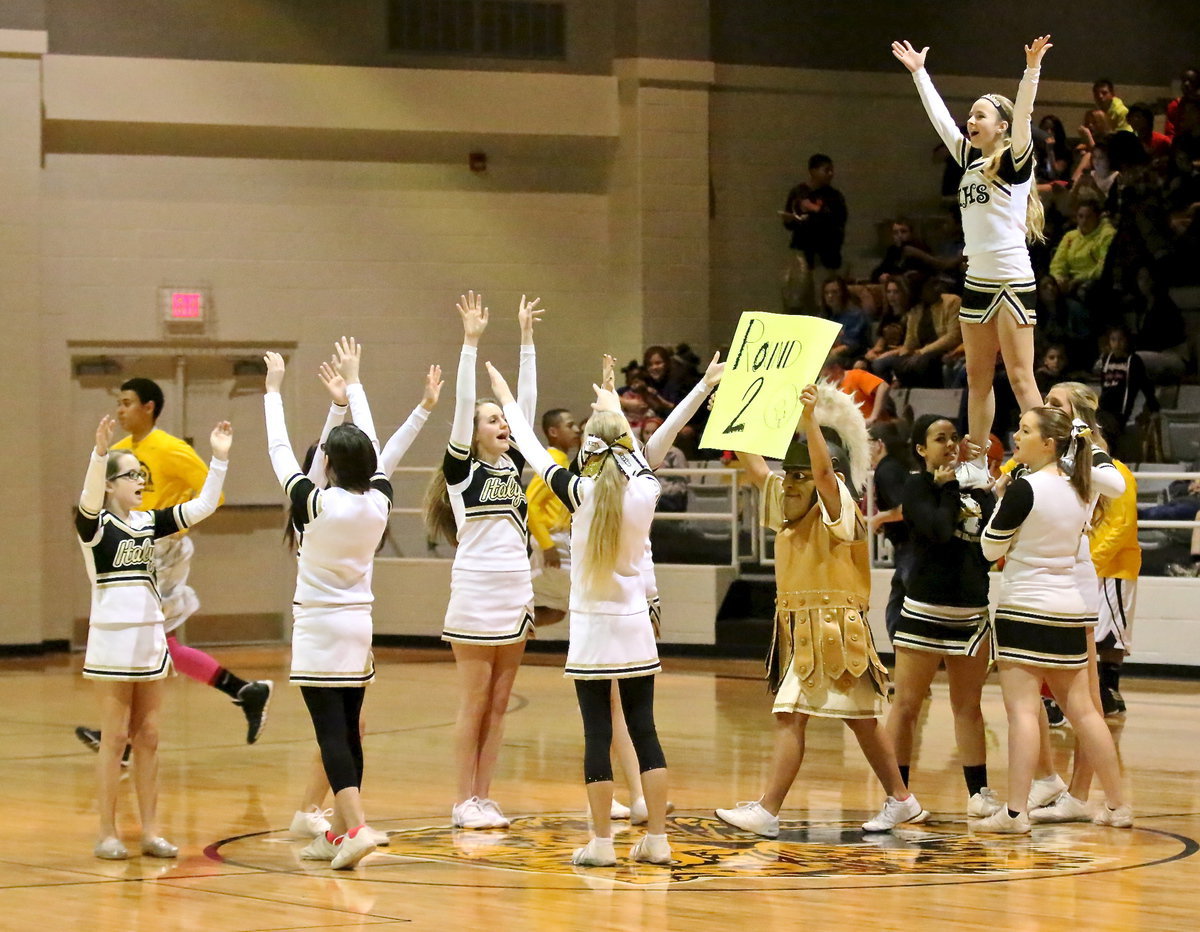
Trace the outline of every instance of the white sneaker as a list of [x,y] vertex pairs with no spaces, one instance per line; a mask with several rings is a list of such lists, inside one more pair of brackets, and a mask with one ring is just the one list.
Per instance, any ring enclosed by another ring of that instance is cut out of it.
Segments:
[[961,489],[987,489],[992,487],[994,481],[986,469],[974,462],[960,462],[955,471],[955,477],[959,483]]
[[461,828],[480,829],[492,827],[492,816],[484,812],[477,797],[472,797],[452,807],[452,826]]
[[94,848],[95,857],[108,860],[123,860],[129,857],[128,851],[120,839],[110,835],[97,843]]
[[[629,812],[630,812],[629,818],[632,825],[640,825],[645,824],[648,820],[648,811],[644,798],[639,798],[632,801]],[[672,813],[675,807],[672,802],[668,801],[665,810],[666,814]]]
[[297,837],[312,838],[325,833],[330,829],[329,817],[335,813],[333,809],[322,810],[319,806],[314,805],[307,811],[296,811],[292,820],[289,830],[290,834]]
[[983,818],[989,816],[999,809],[1003,805],[993,790],[984,786],[980,791],[971,796],[968,801],[967,812],[968,818]]
[[1028,813],[1030,822],[1035,824],[1052,823],[1088,822],[1093,821],[1085,803],[1064,790],[1054,802],[1049,805],[1032,810]]
[[353,837],[347,835],[342,837],[336,855],[332,860],[331,867],[336,870],[352,868],[376,848],[373,832],[363,825]]
[[1063,793],[1067,791],[1068,786],[1056,773],[1050,777],[1032,780],[1031,786],[1027,800],[1027,806],[1030,811],[1050,805]]
[[300,857],[306,860],[332,861],[338,852],[341,835],[338,841],[334,842],[329,841],[326,834],[322,833],[311,841],[301,852]]
[[631,860],[648,863],[661,864],[670,864],[672,860],[672,852],[666,834],[657,835],[645,834],[632,848],[630,854]]
[[390,837],[387,832],[372,829],[369,826],[363,829],[370,834],[373,839],[376,846],[382,847],[386,847],[390,845]]
[[510,820],[505,817],[497,803],[490,799],[478,800],[478,806],[483,815],[489,819],[489,823],[484,827],[491,828],[506,828],[510,826]]
[[862,825],[864,832],[890,832],[896,825],[904,823],[919,823],[928,818],[929,813],[922,809],[915,795],[911,794],[904,800],[898,800],[890,796],[886,797],[884,805],[880,812],[872,819]]
[[1122,806],[1114,810],[1103,804],[1092,820],[1094,824],[1120,828],[1133,828],[1133,811],[1130,805]]
[[980,833],[999,834],[1028,834],[1030,830],[1030,822],[1027,813],[1020,813],[1015,818],[1010,816],[1006,806],[1003,806],[994,813],[986,818],[970,824],[971,831]]
[[770,814],[758,801],[740,802],[734,809],[716,809],[715,813],[722,821],[748,832],[769,838],[776,838],[779,833],[779,816]]
[[614,798],[610,807],[610,820],[628,820],[631,816],[631,808],[627,807],[620,803]]
[[574,850],[571,860],[572,864],[579,866],[613,866],[617,863],[612,838],[596,838],[592,839],[586,846]]
[[178,857],[179,848],[162,837],[159,836],[142,840],[141,846],[142,854],[151,857],[167,859]]

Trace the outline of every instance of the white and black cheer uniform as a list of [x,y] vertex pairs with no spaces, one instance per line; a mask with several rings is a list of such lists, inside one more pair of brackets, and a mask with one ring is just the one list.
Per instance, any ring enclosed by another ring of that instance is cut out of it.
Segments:
[[994,659],[1048,668],[1080,668],[1087,665],[1088,609],[1074,572],[1081,539],[1090,511],[1089,503],[1082,502],[1067,478],[1046,468],[1014,479],[984,531],[981,543],[984,556],[990,561],[1005,557],[993,642]]
[[154,541],[189,528],[213,513],[218,506],[228,461],[213,459],[199,497],[184,503],[151,511],[132,511],[124,520],[103,508],[108,457],[92,453],[75,521],[92,592],[89,631],[82,676],[92,679],[138,682],[163,678],[171,671],[162,608],[156,581]]
[[909,530],[910,566],[906,591],[893,641],[894,646],[948,655],[975,656],[981,647],[990,643],[991,628],[988,607],[990,565],[978,543],[995,506],[995,495],[988,489],[961,490],[957,479],[938,485],[929,471],[925,470],[908,475],[902,494],[903,518]]
[[985,323],[1004,310],[1023,326],[1036,324],[1036,283],[1028,251],[1026,213],[1034,166],[1031,117],[1040,71],[1038,67],[1025,69],[1014,103],[1011,125],[1011,146],[1003,153],[995,179],[986,178],[983,171],[987,158],[963,135],[938,94],[927,71],[921,67],[912,75],[928,117],[956,162],[965,169],[958,191],[965,245],[964,253],[969,262],[959,319],[967,323]]
[[[274,471],[291,503],[291,519],[299,544],[297,580],[293,604],[292,660],[290,682],[302,686],[351,687],[368,685],[374,678],[372,644],[372,577],[375,552],[387,525],[393,494],[389,480],[381,470],[370,479],[370,489],[360,493],[336,487],[323,489],[301,471],[288,438],[282,401],[277,391],[264,394],[269,453]],[[351,417],[379,450],[364,389],[358,383],[347,386]]]
[[[476,347],[462,346],[457,377],[455,417],[442,468],[457,529],[457,547],[451,573],[451,592],[441,638],[450,642],[496,646],[521,642],[527,637],[533,626],[533,594],[527,526],[527,501],[519,478],[526,459],[513,447],[493,465],[470,454],[475,418],[475,377]],[[534,346],[521,346],[518,385],[519,408],[529,420],[536,405],[536,367]]]

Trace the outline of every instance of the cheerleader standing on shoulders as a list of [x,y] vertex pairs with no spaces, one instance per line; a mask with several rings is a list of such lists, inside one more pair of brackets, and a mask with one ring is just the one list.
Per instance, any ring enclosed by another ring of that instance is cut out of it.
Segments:
[[[338,358],[336,354],[332,362],[322,362],[318,375],[333,399],[319,441],[310,448],[305,458],[304,473],[318,490],[328,487],[327,458],[324,446],[332,430],[343,424],[349,409],[348,387],[338,368]],[[422,400],[384,446],[379,456],[379,471],[389,478],[417,437],[439,399],[442,386],[440,365],[432,365],[426,376]],[[321,808],[330,789],[319,747],[300,808],[295,813],[289,830],[292,835],[311,838],[322,835],[332,828],[328,820],[334,810]],[[287,540],[294,553],[298,553],[299,540],[289,514]],[[376,832],[376,840],[379,845],[388,845],[387,833]],[[360,717],[359,733],[360,741],[364,731],[363,717]]]
[[[505,713],[533,620],[533,593],[528,549],[527,502],[519,478],[526,459],[513,447],[505,414],[495,401],[475,399],[475,369],[478,343],[490,319],[480,295],[470,292],[457,304],[465,335],[457,374],[455,417],[442,469],[434,475],[426,501],[426,523],[432,537],[441,536],[456,546],[451,578],[451,591],[442,636],[453,648],[461,695],[455,727],[458,802],[452,808],[453,826],[476,829],[508,827],[509,822],[489,793],[501,745]],[[544,309],[522,297],[518,317],[521,334],[518,392],[522,413],[529,422],[536,412],[536,372],[533,327]]]
[[594,838],[573,853],[572,863],[582,866],[610,866],[616,863],[609,820],[613,793],[611,682],[617,681],[629,734],[637,754],[647,811],[647,833],[630,850],[632,860],[666,864],[672,859],[666,834],[667,770],[653,715],[654,674],[661,670],[640,567],[659,494],[659,483],[637,450],[616,393],[597,387],[595,410],[585,426],[580,477],[558,465],[541,446],[501,375],[488,363],[494,393],[502,403],[515,440],[544,481],[573,513],[569,646],[565,674],[574,681],[585,733],[584,773]]
[[116,811],[122,756],[128,743],[133,747],[133,771],[141,823],[141,853],[152,857],[174,858],[179,849],[158,834],[157,799],[159,719],[163,692],[161,683],[171,669],[163,613],[155,582],[154,541],[187,529],[212,514],[218,508],[233,434],[229,422],[218,422],[211,435],[212,460],[199,497],[181,504],[151,511],[139,511],[146,477],[132,451],[110,449],[116,421],[107,415],[100,420],[75,519],[76,529],[92,589],[88,639],[82,675],[97,682],[102,722],[97,774],[100,836],[93,853],[100,859],[125,859],[129,855],[116,830]]
[[392,485],[378,467],[378,444],[365,392],[359,380],[361,349],[353,339],[344,338],[336,345],[338,370],[345,381],[350,411],[355,424],[332,427],[323,443],[324,460],[331,487],[322,489],[301,472],[288,438],[281,395],[286,365],[281,355],[267,352],[264,402],[269,456],[277,477],[291,503],[291,520],[300,543],[293,609],[294,619],[290,681],[299,686],[314,728],[327,780],[335,795],[331,827],[302,851],[304,859],[329,860],[334,869],[352,868],[376,847],[377,836],[366,824],[361,795],[364,760],[359,725],[366,685],[373,681],[371,585],[375,551],[386,528],[392,500]]
[[[922,822],[928,815],[904,784],[889,737],[878,721],[888,675],[876,652],[867,618],[870,576],[866,523],[846,483],[865,473],[869,462],[868,437],[863,417],[852,399],[835,387],[810,385],[800,394],[803,407],[799,428],[804,440],[793,443],[784,460],[785,477],[772,473],[761,456],[739,453],[751,481],[761,490],[762,524],[777,531],[775,547],[777,587],[775,633],[766,668],[774,700],[774,748],[766,793],[758,800],[715,812],[720,819],[746,831],[772,838],[779,834],[779,814],[804,758],[806,725],[811,716],[842,719],[854,734],[868,762],[888,795],[880,813],[862,826],[866,832],[885,832],[904,822]],[[832,447],[821,430],[824,425],[838,438]],[[834,470],[843,469],[845,480]]]
[[1090,513],[1091,483],[1090,450],[1085,428],[1076,426],[1058,407],[1036,407],[1023,414],[1014,440],[1016,460],[1029,468],[1028,474],[1000,484],[1003,497],[984,532],[981,549],[990,562],[1006,557],[996,615],[994,648],[1009,725],[1009,803],[973,826],[976,831],[1023,834],[1031,829],[1026,807],[1038,756],[1040,687],[1044,678],[1075,730],[1076,739],[1099,776],[1107,802],[1092,821],[1123,828],[1132,827],[1132,808],[1125,803],[1118,760],[1112,737],[1096,705],[1087,669],[1090,633],[1086,625],[1087,608],[1074,576],[1079,542]]
[[913,737],[923,703],[940,663],[945,662],[957,745],[968,793],[967,815],[976,818],[992,815],[1001,804],[987,784],[986,747],[980,700],[988,672],[991,628],[988,609],[989,567],[979,547],[980,535],[995,506],[995,494],[985,489],[962,490],[954,475],[961,440],[951,420],[939,415],[922,415],[912,427],[912,450],[922,470],[907,477],[902,494],[903,517],[908,529],[910,565],[905,596],[893,640],[896,655],[894,703],[886,724],[904,782],[909,784]]
[[1031,117],[1043,55],[1053,46],[1046,35],[1025,46],[1026,64],[1015,103],[998,94],[986,94],[973,103],[967,119],[967,136],[962,135],[924,68],[928,47],[918,51],[907,41],[892,43],[892,54],[912,73],[924,108],[938,134],[964,172],[957,191],[969,266],[960,313],[968,379],[968,446],[971,463],[959,467],[963,486],[988,486],[986,455],[995,409],[993,386],[997,351],[1001,353],[1015,395],[1022,411],[1042,403],[1033,370],[1036,284],[1026,242],[1044,242],[1042,204],[1033,183],[1033,147]]

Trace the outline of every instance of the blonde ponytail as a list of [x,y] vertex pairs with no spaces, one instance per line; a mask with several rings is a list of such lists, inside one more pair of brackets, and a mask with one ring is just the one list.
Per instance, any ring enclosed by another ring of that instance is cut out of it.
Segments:
[[[608,454],[603,456],[599,471],[594,477],[595,484],[591,496],[593,511],[584,559],[585,572],[583,581],[588,588],[603,586],[615,573],[623,519],[624,494],[627,483],[613,455]],[[585,434],[597,437],[608,444],[629,432],[628,423],[622,415],[607,411],[596,411],[585,425]]]

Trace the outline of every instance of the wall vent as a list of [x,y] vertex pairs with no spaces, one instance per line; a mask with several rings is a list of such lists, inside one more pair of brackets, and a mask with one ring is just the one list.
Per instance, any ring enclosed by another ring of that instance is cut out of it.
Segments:
[[563,60],[566,55],[566,10],[563,2],[537,2],[533,0],[389,0],[389,49],[396,52],[534,60]]

